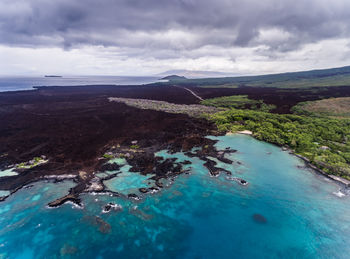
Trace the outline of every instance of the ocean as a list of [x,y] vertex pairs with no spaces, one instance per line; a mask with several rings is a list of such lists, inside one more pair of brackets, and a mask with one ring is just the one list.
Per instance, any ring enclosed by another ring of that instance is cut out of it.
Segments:
[[[216,146],[219,151],[228,147],[239,150],[226,156],[235,161],[232,165],[219,162],[217,166],[230,170],[234,176],[242,178],[250,182],[246,187],[228,179],[223,173],[218,177],[211,177],[199,158],[185,156],[182,152],[171,154],[164,150],[155,154],[162,158],[176,158],[178,163],[187,159],[193,163],[185,166],[191,173],[178,176],[174,182],[164,182],[167,187],[155,194],[144,194],[140,201],[106,195],[83,194],[82,198],[84,207],[80,209],[69,203],[54,209],[47,209],[47,203],[66,194],[75,183],[67,180],[59,183],[42,181],[20,190],[0,204],[0,258],[223,258],[348,258],[350,253],[350,201],[348,196],[342,196],[339,192],[340,186],[324,177],[316,174],[305,166],[304,162],[275,146],[244,135],[230,135],[232,136],[208,137],[219,140]],[[107,187],[125,193],[135,192],[137,188],[153,184],[149,178],[132,172],[124,159],[109,162],[123,164],[120,175],[105,182]],[[117,204],[116,209],[103,214],[103,207],[110,202]],[[113,172],[99,172],[100,178]]]
[[159,78],[155,77],[140,77],[118,76],[72,76],[68,77],[63,77],[0,77],[0,92],[10,91],[25,90],[32,90],[34,86],[65,86],[88,85],[134,85],[147,84],[157,82]]

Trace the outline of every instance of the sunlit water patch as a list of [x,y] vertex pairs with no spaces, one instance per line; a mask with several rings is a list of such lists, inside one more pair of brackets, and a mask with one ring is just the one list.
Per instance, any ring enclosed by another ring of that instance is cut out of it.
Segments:
[[2,190],[0,190],[0,198],[6,196],[10,195],[10,191]]
[[10,176],[14,176],[19,174],[13,170],[15,169],[11,168],[10,169],[0,170],[0,177]]
[[116,163],[118,165],[123,165],[127,164],[127,162],[125,158],[115,158],[110,160],[109,159],[108,163]]
[[[220,151],[230,147],[239,151],[225,156],[235,161],[232,165],[219,164],[232,172],[232,175],[242,177],[249,182],[249,186],[242,186],[233,181],[229,181],[223,176],[211,177],[199,158],[191,158],[182,153],[170,154],[164,150],[156,154],[165,158],[177,158],[177,162],[188,160],[193,163],[183,167],[190,172],[177,177],[173,183],[156,194],[148,195],[139,201],[105,195],[83,194],[84,209],[72,209],[71,205],[65,205],[56,209],[47,209],[45,204],[65,194],[73,183],[67,182],[57,184],[40,182],[28,189],[22,189],[0,204],[0,258],[41,258],[45,257],[88,258],[333,258],[347,258],[350,253],[350,206],[348,197],[338,197],[333,193],[339,191],[339,186],[301,167],[303,163],[298,159],[272,145],[261,142],[247,136],[234,136],[212,137],[219,140],[216,146]],[[118,205],[118,209],[103,214],[103,207],[110,202]]]

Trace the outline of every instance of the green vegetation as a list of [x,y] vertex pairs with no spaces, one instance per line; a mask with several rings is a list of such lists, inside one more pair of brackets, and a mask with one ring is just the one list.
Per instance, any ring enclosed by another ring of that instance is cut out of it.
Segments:
[[265,112],[248,110],[230,109],[210,116],[211,119],[215,121],[220,131],[228,131],[249,130],[253,132],[253,136],[258,139],[279,145],[287,146],[296,151],[294,152],[307,158],[315,165],[327,173],[341,176],[350,180],[350,142],[347,141],[350,139],[350,120],[343,119],[321,118],[287,114],[283,115],[279,114],[273,114]]
[[303,102],[293,107],[293,111],[298,114],[305,115],[320,116],[324,116],[336,118],[350,118],[350,97],[342,97],[340,98],[332,98],[315,101]]
[[29,169],[33,168],[37,166],[48,162],[49,161],[45,159],[45,156],[41,157],[35,157],[31,160],[27,162],[23,162],[16,165],[16,168],[21,169]]
[[131,145],[130,148],[133,149],[139,149],[141,147],[138,145]]
[[216,84],[212,85],[201,85],[202,88],[237,88],[240,86],[232,84],[230,84],[214,85]]
[[22,169],[26,167],[26,163],[25,162],[21,162],[23,163],[17,164],[17,168],[18,168]]
[[201,104],[209,106],[219,107],[232,108],[244,108],[247,106],[255,105],[258,104],[258,101],[249,99],[247,95],[236,95],[234,96],[227,96],[215,98],[207,99],[203,101],[201,101]]
[[114,157],[112,154],[106,153],[103,155],[103,158],[108,159],[113,159]]
[[256,100],[249,99],[247,95],[236,95],[234,96],[228,96],[215,98],[207,99],[201,102],[201,104],[209,106],[228,108],[244,109],[247,108],[254,110],[258,110],[267,112],[275,108],[275,106],[266,104],[261,100],[258,101]]

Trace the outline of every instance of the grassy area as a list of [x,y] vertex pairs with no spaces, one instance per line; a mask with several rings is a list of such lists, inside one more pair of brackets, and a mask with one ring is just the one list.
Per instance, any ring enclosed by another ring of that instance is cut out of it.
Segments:
[[210,115],[210,118],[215,121],[220,131],[229,131],[248,130],[252,131],[255,138],[282,146],[287,146],[293,149],[296,153],[309,159],[313,164],[327,173],[341,176],[350,180],[350,120],[345,119],[321,118],[287,114],[283,115],[258,111],[234,109],[229,110]]
[[249,99],[247,95],[236,95],[234,96],[228,96],[215,98],[207,99],[201,102],[201,104],[208,106],[221,107],[226,108],[247,109],[266,111],[267,112],[275,108],[275,106],[273,105],[268,105],[264,103],[260,100],[255,100]]
[[221,85],[201,85],[202,88],[237,88],[240,87],[236,84],[237,85],[232,84],[225,84]]
[[300,103],[294,107],[293,106],[293,111],[298,114],[310,115],[319,116],[325,116],[335,118],[350,118],[350,97],[341,97],[339,98],[332,98],[315,101],[304,102]]

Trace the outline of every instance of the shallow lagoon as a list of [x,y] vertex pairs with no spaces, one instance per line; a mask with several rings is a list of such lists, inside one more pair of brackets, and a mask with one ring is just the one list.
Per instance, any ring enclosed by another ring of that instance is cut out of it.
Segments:
[[[194,164],[185,166],[192,174],[179,176],[171,186],[156,194],[148,195],[141,201],[135,201],[104,195],[83,195],[84,209],[73,208],[69,203],[57,209],[46,209],[46,203],[65,194],[73,184],[67,181],[57,184],[42,182],[36,183],[32,188],[22,189],[0,204],[0,257],[21,258],[33,258],[48,257],[105,258],[109,257],[120,258],[218,258],[262,258],[347,258],[350,253],[350,203],[348,197],[339,198],[334,194],[339,190],[339,186],[322,177],[302,168],[303,162],[274,146],[256,140],[248,136],[234,135],[232,136],[214,137],[219,140],[216,148],[221,149],[228,147],[238,149],[237,153],[231,154],[227,157],[239,162],[229,166],[223,164],[219,166],[229,168],[234,175],[249,181],[249,186],[242,186],[233,181],[227,181],[224,174],[217,177],[210,177],[201,160],[187,157],[183,153],[169,154],[163,151],[156,154],[165,158],[177,157],[178,161],[189,160]],[[121,205],[124,209],[104,214],[100,211],[107,202],[114,202]],[[260,215],[267,221],[261,220],[255,215]]]
[[140,173],[135,172],[131,172],[129,171],[131,167],[130,165],[123,165],[125,166],[121,167],[120,172],[117,176],[108,180],[104,181],[104,184],[108,190],[115,192],[117,192],[125,195],[138,192],[139,187],[140,188],[145,188],[150,187],[150,183],[153,183],[154,181],[149,179],[154,175],[149,175],[145,176],[140,174]]

